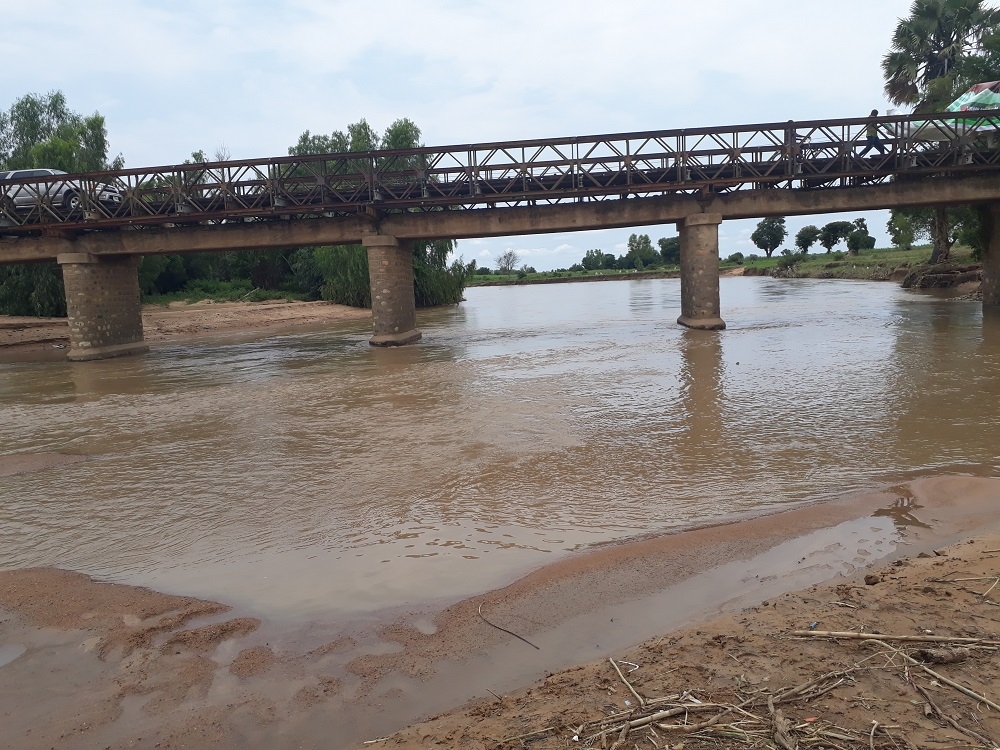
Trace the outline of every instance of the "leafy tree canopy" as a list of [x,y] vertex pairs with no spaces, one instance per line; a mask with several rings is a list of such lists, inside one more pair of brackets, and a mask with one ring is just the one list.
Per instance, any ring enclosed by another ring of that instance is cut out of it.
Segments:
[[660,254],[665,264],[672,265],[678,265],[680,262],[680,241],[679,236],[665,238],[659,238],[658,245],[660,249]]
[[626,257],[630,260],[633,267],[640,268],[652,265],[658,264],[661,260],[659,253],[655,250],[648,234],[631,234],[628,240]]
[[779,247],[787,235],[784,217],[767,217],[760,221],[751,236],[751,241],[759,248],[764,251],[767,257],[771,257],[775,249]]
[[820,236],[820,229],[814,225],[805,225],[797,233],[795,239],[795,245],[798,250],[803,253],[807,253],[810,247],[817,242]]
[[980,78],[991,67],[989,62],[1000,49],[1000,42],[996,38],[1000,20],[1000,10],[988,7],[985,0],[913,0],[909,16],[899,20],[892,38],[890,49],[882,59],[886,95],[895,104],[916,106],[919,111],[938,110],[953,99],[957,89],[962,91],[977,80],[993,80],[992,76]]
[[853,222],[847,221],[835,221],[824,225],[820,231],[819,242],[826,250],[827,254],[842,240],[846,240],[848,236],[859,228]]
[[124,166],[124,159],[119,155],[109,162],[107,133],[104,117],[98,113],[85,117],[69,109],[64,95],[58,90],[44,95],[28,94],[16,100],[6,112],[0,112],[0,169],[53,168],[71,172],[117,169]]
[[597,270],[604,267],[604,254],[602,250],[596,249],[590,249],[585,255],[580,264],[587,270]]

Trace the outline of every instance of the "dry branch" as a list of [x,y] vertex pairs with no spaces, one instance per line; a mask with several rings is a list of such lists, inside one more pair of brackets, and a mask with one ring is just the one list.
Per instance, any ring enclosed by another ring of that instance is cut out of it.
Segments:
[[918,667],[939,681],[952,687],[971,698],[984,703],[994,710],[1000,711],[1000,705],[962,685],[938,673],[912,658],[899,649],[896,649],[884,642],[876,639],[869,639],[869,642],[893,651],[900,655],[909,665]]
[[609,658],[609,661],[622,681],[639,703],[640,708],[646,708],[646,700],[639,694],[625,677],[613,658]]
[[893,635],[877,633],[868,633],[844,631],[820,631],[796,630],[791,632],[791,636],[803,636],[866,640],[877,639],[883,641],[950,643],[956,643],[1000,646],[1000,641],[982,639],[978,638],[924,635]]

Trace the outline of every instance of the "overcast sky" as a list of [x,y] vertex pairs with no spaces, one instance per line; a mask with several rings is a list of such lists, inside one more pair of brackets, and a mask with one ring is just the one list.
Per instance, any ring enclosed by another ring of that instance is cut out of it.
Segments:
[[[305,129],[328,134],[364,117],[380,132],[396,118],[409,117],[420,126],[425,145],[866,115],[872,108],[887,109],[879,65],[898,18],[906,14],[911,0],[472,0],[242,0],[95,0],[85,3],[50,0],[1,0],[4,31],[0,47],[6,73],[0,80],[0,109],[24,94],[62,89],[72,110],[105,115],[113,154],[121,153],[130,167],[179,163],[200,148],[210,155],[223,146],[234,159],[283,155]],[[459,253],[484,265],[508,247],[540,271],[572,264],[593,246],[621,255],[630,230],[460,241]],[[757,252],[748,240],[755,221],[732,221],[721,226],[721,254]],[[867,214],[870,230],[885,244],[885,211]],[[790,239],[801,225],[854,216],[789,218]],[[637,229],[656,238],[676,234],[670,226]]]

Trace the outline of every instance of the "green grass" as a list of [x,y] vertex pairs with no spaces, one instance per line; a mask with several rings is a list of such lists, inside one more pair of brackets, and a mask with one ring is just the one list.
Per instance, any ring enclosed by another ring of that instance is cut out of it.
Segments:
[[[927,262],[931,254],[931,246],[925,245],[908,250],[886,248],[861,251],[858,255],[850,255],[842,250],[827,253],[821,249],[795,261],[792,275],[797,277],[860,279],[887,279],[896,268],[918,266]],[[650,267],[642,271],[628,270],[623,271],[615,270],[544,272],[524,275],[509,274],[471,275],[466,286],[514,284],[549,283],[553,280],[570,280],[588,277],[615,278],[642,278],[668,273],[679,274],[679,266]],[[784,263],[788,264],[787,256],[776,255],[772,257],[746,261],[741,264],[720,260],[720,271],[724,272],[741,267],[757,271],[762,275]],[[973,262],[971,249],[956,245],[951,251],[950,262],[969,263]]]
[[[885,279],[897,268],[918,266],[927,262],[931,254],[931,246],[921,246],[908,250],[888,248],[860,251],[858,255],[850,255],[843,251],[811,253],[794,263],[793,275],[797,277],[859,279]],[[746,269],[769,270],[789,262],[786,256],[777,256],[747,262],[743,264]],[[950,258],[951,262],[966,263],[972,262],[971,249],[956,245],[951,252]],[[723,263],[722,268],[733,267],[733,264]]]

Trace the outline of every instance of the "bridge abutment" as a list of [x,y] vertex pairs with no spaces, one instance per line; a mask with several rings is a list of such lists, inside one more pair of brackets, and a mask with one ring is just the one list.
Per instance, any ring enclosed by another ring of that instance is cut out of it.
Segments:
[[413,266],[412,254],[407,243],[401,244],[395,236],[368,234],[363,237],[362,244],[367,250],[369,267],[373,325],[373,334],[369,344],[376,346],[399,346],[418,341],[422,335],[416,328]]
[[718,232],[723,216],[718,213],[691,214],[678,224],[680,244],[681,298],[681,314],[676,322],[690,328],[712,330],[720,330],[726,327],[720,312],[719,275],[719,249]]
[[70,339],[68,358],[73,361],[95,360],[146,352],[150,348],[143,342],[143,335],[138,274],[138,255],[104,257],[85,253],[66,253],[56,257],[62,270],[67,305]]

